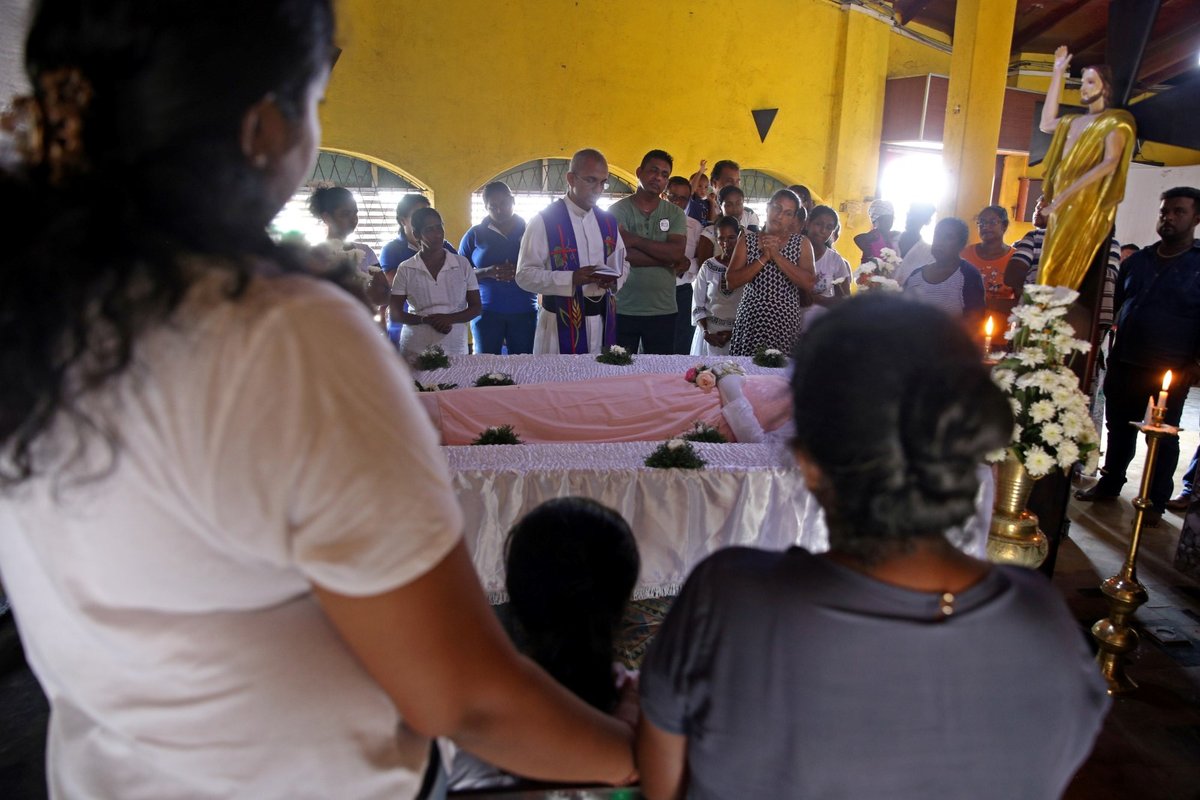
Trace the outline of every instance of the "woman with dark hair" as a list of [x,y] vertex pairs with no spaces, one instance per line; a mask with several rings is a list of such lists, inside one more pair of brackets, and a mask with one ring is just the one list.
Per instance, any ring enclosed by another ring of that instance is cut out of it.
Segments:
[[967,329],[974,329],[976,323],[982,323],[982,317],[986,310],[983,280],[978,270],[959,255],[968,241],[969,231],[966,222],[955,217],[947,217],[939,221],[935,226],[931,250],[933,260],[911,272],[901,287],[906,295],[918,301],[939,308],[952,317],[962,320]]
[[427,207],[416,210],[412,217],[412,233],[417,237],[418,253],[400,265],[392,282],[391,319],[400,321],[404,327],[399,340],[401,354],[412,359],[429,346],[438,345],[448,354],[468,354],[467,323],[479,315],[481,307],[479,284],[471,262],[456,253],[449,253],[442,246],[445,231],[440,215],[435,209]]
[[1004,281],[1006,268],[1015,249],[1003,240],[1009,224],[1008,211],[1001,205],[991,205],[980,211],[975,220],[980,239],[979,243],[966,246],[961,252],[961,257],[979,270],[984,283],[986,304],[989,309],[1007,315],[1016,302],[1013,291]]
[[797,347],[793,380],[796,458],[806,484],[827,515],[830,551],[818,556],[797,547],[783,553],[731,547],[708,558],[691,575],[650,648],[641,676],[642,712],[638,746],[643,792],[648,797],[801,798],[805,797],[970,798],[1058,798],[1091,748],[1109,702],[1080,629],[1051,583],[1035,571],[978,561],[954,549],[944,534],[971,516],[980,484],[977,468],[987,452],[1006,445],[1013,424],[1008,402],[980,361],[978,346],[945,314],[898,297],[872,293],[837,306],[815,322]]
[[470,260],[475,268],[481,294],[482,314],[470,323],[476,353],[500,354],[502,349],[509,354],[532,354],[537,322],[537,299],[534,293],[524,290],[515,283],[516,264],[526,226],[524,219],[514,213],[514,198],[508,186],[501,181],[494,181],[484,187],[482,192],[487,218],[467,231],[459,246],[460,254]]
[[514,651],[488,608],[460,535],[462,520],[437,446],[405,370],[373,328],[363,302],[308,270],[310,253],[273,244],[265,227],[312,169],[319,132],[317,109],[329,72],[334,23],[331,0],[211,0],[200,5],[119,0],[44,0],[35,7],[25,54],[34,95],[18,99],[2,128],[19,136],[0,150],[19,154],[19,162],[0,171],[0,203],[23,237],[4,252],[0,268],[0,563],[28,658],[51,703],[47,767],[52,797],[414,797],[432,760],[429,736],[448,735],[507,769],[549,779],[618,780],[632,772],[628,728],[571,697]]
[[776,349],[786,353],[791,351],[802,329],[805,308],[812,305],[812,293],[816,280],[813,248],[809,240],[798,232],[805,220],[803,208],[798,197],[791,190],[781,189],[773,195],[767,207],[767,222],[763,232],[745,231],[735,247],[726,276],[726,287],[731,290],[746,286],[738,309],[729,351],[731,355],[752,356],[760,349]]
[[[512,634],[521,651],[549,673],[557,682],[593,707],[637,724],[636,677],[616,660],[616,638],[640,571],[640,558],[634,535],[625,519],[614,510],[586,497],[570,496],[545,501],[521,518],[508,533],[505,549],[505,568]],[[456,754],[450,772],[450,789],[466,789],[511,785],[515,781],[470,755]]]
[[852,275],[848,262],[833,247],[833,236],[840,224],[839,216],[832,207],[820,205],[813,208],[807,222],[806,235],[813,248],[816,282],[813,292],[814,303],[823,306],[831,306],[849,297]]
[[[398,236],[383,247],[380,256],[380,263],[389,284],[393,281],[396,271],[401,264],[415,256],[419,247],[418,236],[414,234],[411,228],[411,218],[418,209],[432,207],[429,198],[420,193],[410,193],[403,196],[396,206],[396,217],[398,228]],[[389,319],[387,328],[389,337],[392,342],[398,344],[402,326],[399,319]],[[458,253],[450,241],[444,241],[442,246],[450,253]]]
[[346,238],[358,227],[358,207],[354,197],[348,189],[338,186],[317,186],[313,191],[307,203],[311,214],[326,225],[327,239],[323,244],[333,256],[343,252],[348,252],[363,281],[365,292],[373,306],[378,307],[388,302],[390,288],[379,266],[379,259],[369,245],[361,242],[345,242]]

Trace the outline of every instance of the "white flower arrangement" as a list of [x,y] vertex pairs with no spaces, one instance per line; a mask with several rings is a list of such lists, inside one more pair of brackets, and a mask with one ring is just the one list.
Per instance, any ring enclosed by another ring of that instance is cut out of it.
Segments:
[[883,248],[878,257],[866,260],[857,268],[855,281],[860,292],[865,291],[880,290],[897,292],[901,290],[899,283],[893,277],[901,264],[901,260],[898,254],[890,248]]
[[1074,354],[1088,352],[1090,343],[1075,338],[1065,318],[1069,306],[1078,296],[1077,292],[1061,287],[1027,286],[1021,304],[1014,309],[1010,317],[1013,325],[1005,337],[1014,343],[1015,351],[992,370],[993,381],[1010,398],[1016,423],[1009,448],[988,455],[990,461],[1003,461],[1011,454],[1021,462],[1032,478],[1040,478],[1057,469],[1068,469],[1082,459],[1089,471],[1094,471],[1098,457],[1098,435],[1092,424],[1087,398],[1079,389],[1077,376],[1064,364]]

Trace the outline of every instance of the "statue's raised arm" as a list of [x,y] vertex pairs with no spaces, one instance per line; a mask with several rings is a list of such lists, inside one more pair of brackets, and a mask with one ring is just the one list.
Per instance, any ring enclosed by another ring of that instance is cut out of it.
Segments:
[[1040,122],[1041,131],[1054,134],[1044,162],[1045,176],[1043,186],[1048,222],[1038,273],[1038,283],[1079,289],[1096,253],[1106,240],[1112,228],[1117,207],[1124,194],[1126,177],[1136,138],[1136,127],[1132,116],[1125,110],[1111,108],[1111,82],[1106,67],[1087,67],[1083,69],[1080,90],[1080,103],[1086,107],[1086,113],[1057,116],[1064,79],[1072,56],[1064,45],[1055,51],[1054,70]]
[[1053,134],[1058,121],[1058,111],[1064,82],[1072,57],[1066,46],[1062,45],[1056,48],[1052,76],[1044,104],[1039,128],[1043,133]]

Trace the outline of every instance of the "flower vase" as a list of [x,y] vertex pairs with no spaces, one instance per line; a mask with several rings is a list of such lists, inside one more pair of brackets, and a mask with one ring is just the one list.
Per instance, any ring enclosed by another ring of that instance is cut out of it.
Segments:
[[1048,555],[1048,540],[1038,527],[1038,518],[1025,508],[1036,481],[1029,474],[1015,452],[1010,451],[1007,458],[996,467],[996,491],[992,519],[990,525],[987,545],[988,559],[994,563],[1010,564],[1034,568],[1039,567]]

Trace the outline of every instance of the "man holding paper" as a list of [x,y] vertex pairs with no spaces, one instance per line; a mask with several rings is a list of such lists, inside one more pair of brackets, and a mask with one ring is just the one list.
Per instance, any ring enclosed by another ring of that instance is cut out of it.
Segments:
[[[1166,424],[1178,426],[1189,387],[1200,375],[1200,245],[1193,236],[1200,219],[1200,189],[1182,186],[1162,193],[1157,231],[1162,240],[1128,257],[1120,266],[1114,300],[1117,328],[1104,385],[1108,433],[1104,474],[1093,488],[1075,493],[1078,500],[1099,501],[1116,499],[1126,479],[1126,470],[1135,452],[1137,432],[1128,422],[1142,419],[1148,400],[1157,401],[1166,370],[1173,370],[1173,381],[1166,395]],[[1178,437],[1162,438],[1150,494],[1153,513],[1147,523],[1156,525],[1171,495],[1172,481],[1179,454]]]
[[585,149],[573,154],[567,176],[568,192],[531,219],[521,240],[515,279],[520,288],[539,294],[539,307],[533,354],[595,354],[616,343],[617,326],[614,290],[621,288],[627,276],[626,253],[616,218],[595,205],[607,187],[609,173],[606,158],[597,150]]

